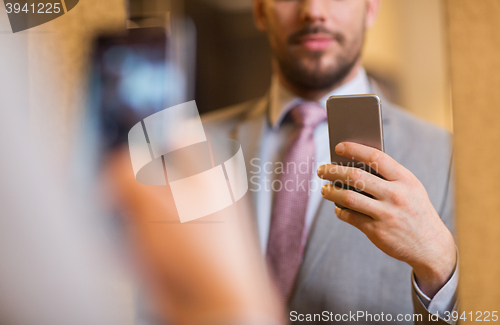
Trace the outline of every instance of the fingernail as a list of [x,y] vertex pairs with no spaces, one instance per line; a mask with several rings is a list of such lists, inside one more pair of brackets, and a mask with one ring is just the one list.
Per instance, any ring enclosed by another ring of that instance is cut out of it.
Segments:
[[341,209],[339,207],[335,206],[335,212],[338,216],[338,214]]
[[337,144],[335,148],[335,152],[338,154],[343,154],[345,150],[346,147],[344,143],[340,143],[338,144]]
[[325,171],[326,167],[327,166],[323,165],[319,167],[318,167],[317,171],[317,175],[322,179],[324,178]]
[[321,189],[321,194],[324,195],[325,195],[326,191],[326,186],[328,185],[323,185]]

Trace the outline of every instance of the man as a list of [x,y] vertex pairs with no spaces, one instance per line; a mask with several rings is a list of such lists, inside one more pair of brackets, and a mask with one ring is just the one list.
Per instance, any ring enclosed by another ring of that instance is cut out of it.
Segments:
[[[325,110],[326,99],[332,95],[379,93],[375,85],[368,80],[360,59],[365,32],[374,24],[381,0],[253,0],[256,26],[267,33],[272,50],[273,78],[270,91],[263,99],[229,108],[204,116],[208,136],[229,136],[241,141],[247,165],[250,183],[249,197],[255,208],[256,223],[261,246],[282,298],[289,305],[290,321],[362,323],[433,323],[448,321],[456,305],[457,269],[457,253],[453,237],[448,229],[452,227],[451,138],[447,132],[411,116],[382,99],[385,153],[356,143],[339,143],[335,149],[338,154],[376,166],[383,179],[355,168],[342,168],[324,163],[329,161],[328,137]],[[363,184],[364,191],[372,194],[373,198],[332,186],[331,181]],[[345,209],[338,209],[333,202],[341,204]]]

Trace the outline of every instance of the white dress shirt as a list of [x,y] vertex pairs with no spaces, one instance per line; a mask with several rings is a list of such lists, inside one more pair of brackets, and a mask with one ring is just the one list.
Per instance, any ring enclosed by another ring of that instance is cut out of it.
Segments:
[[[256,193],[257,219],[261,248],[265,255],[269,233],[273,195],[273,184],[279,190],[278,175],[275,170],[280,168],[280,159],[284,154],[287,142],[292,135],[294,128],[292,124],[285,123],[280,126],[282,120],[292,108],[306,101],[296,96],[282,86],[275,75],[272,80],[270,92],[270,104],[268,114],[270,127],[266,129],[263,135],[261,150],[259,157],[251,160],[249,168],[250,178],[250,189]],[[413,288],[430,313],[452,311],[456,299],[455,294],[458,282],[458,272],[457,267],[452,277],[431,300],[419,289],[413,277]],[[355,78],[334,90],[317,102],[326,109],[326,100],[333,95],[344,95],[372,93],[369,80],[364,69],[360,68]],[[320,179],[313,171],[310,185],[310,196],[306,213],[304,239],[304,244],[307,239],[312,222],[318,211],[322,199],[321,188],[327,181]],[[321,165],[330,163],[329,143],[327,123],[326,121],[316,127],[314,133],[315,153],[314,162],[315,170]]]

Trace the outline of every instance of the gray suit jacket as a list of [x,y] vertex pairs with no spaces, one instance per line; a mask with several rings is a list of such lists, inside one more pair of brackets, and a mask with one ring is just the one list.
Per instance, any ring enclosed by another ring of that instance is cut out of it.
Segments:
[[[320,314],[324,311],[335,314],[355,314],[359,311],[372,314],[374,318],[361,318],[356,321],[344,318],[343,323],[351,324],[376,323],[401,323],[410,324],[414,321],[395,321],[398,314],[422,314],[422,323],[438,324],[443,321],[429,321],[429,314],[416,295],[411,285],[411,269],[407,264],[391,258],[374,246],[362,232],[352,226],[341,221],[334,215],[334,203],[323,200],[315,218],[306,248],[304,259],[298,276],[289,308],[299,314]],[[382,98],[384,137],[386,153],[411,171],[424,185],[432,203],[446,225],[453,231],[453,202],[451,168],[452,156],[451,135],[446,131],[414,117],[391,104]],[[208,137],[218,136],[234,138],[241,143],[248,170],[250,160],[258,156],[263,132],[270,127],[267,117],[268,97],[213,112],[202,116],[203,123]],[[377,314],[383,313],[393,316],[392,321],[377,321]],[[326,323],[317,319],[305,324]],[[246,195],[249,200],[254,200],[250,191]]]

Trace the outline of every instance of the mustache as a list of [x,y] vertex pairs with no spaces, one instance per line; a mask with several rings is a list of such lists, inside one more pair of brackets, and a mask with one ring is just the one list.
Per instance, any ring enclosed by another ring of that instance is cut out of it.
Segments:
[[295,44],[300,43],[300,38],[308,35],[321,34],[319,33],[329,35],[334,39],[341,44],[344,42],[345,38],[343,34],[336,32],[330,30],[323,26],[319,25],[308,25],[294,33],[288,37],[288,44]]

